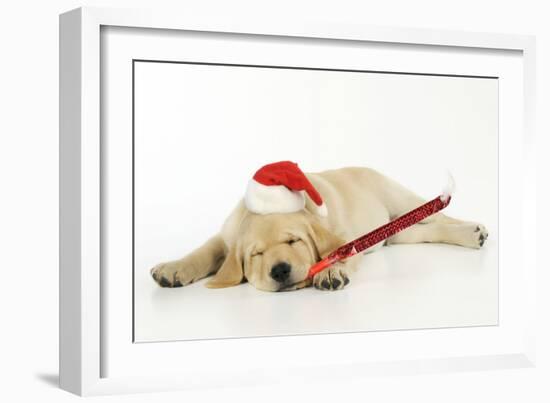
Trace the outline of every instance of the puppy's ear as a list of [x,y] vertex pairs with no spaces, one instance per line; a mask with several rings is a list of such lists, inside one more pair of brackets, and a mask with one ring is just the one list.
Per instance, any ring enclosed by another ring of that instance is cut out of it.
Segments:
[[244,277],[242,261],[238,248],[234,245],[229,250],[221,267],[217,272],[205,285],[209,288],[223,288],[233,286],[241,283]]
[[314,221],[310,223],[310,229],[309,234],[315,246],[317,254],[319,259],[326,257],[330,253],[345,243],[345,241],[332,233],[319,223]]

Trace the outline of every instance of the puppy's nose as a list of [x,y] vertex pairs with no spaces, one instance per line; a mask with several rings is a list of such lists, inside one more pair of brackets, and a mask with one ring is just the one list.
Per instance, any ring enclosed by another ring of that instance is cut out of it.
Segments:
[[275,280],[282,283],[288,279],[290,275],[291,267],[288,263],[282,262],[273,266],[270,273],[270,276]]

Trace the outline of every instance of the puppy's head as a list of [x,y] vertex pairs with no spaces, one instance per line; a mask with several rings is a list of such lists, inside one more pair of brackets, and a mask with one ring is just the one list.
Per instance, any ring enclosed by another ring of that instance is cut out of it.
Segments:
[[309,268],[323,256],[343,243],[341,239],[333,235],[321,225],[316,217],[307,211],[303,210],[295,213],[262,215],[256,214],[247,214],[241,222],[236,241],[226,253],[225,261],[215,276],[209,281],[208,286],[214,288],[226,287],[238,284],[245,279],[257,288],[266,291],[278,291],[291,288],[306,279]]

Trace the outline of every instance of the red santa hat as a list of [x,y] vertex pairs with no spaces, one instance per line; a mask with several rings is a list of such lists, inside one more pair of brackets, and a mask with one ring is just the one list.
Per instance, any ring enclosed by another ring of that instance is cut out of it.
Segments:
[[248,209],[253,212],[259,214],[288,213],[302,210],[305,206],[305,192],[316,205],[316,213],[322,216],[326,216],[327,212],[326,207],[320,195],[298,166],[297,164],[289,161],[282,161],[263,166],[255,174],[248,184],[245,196],[245,204]]

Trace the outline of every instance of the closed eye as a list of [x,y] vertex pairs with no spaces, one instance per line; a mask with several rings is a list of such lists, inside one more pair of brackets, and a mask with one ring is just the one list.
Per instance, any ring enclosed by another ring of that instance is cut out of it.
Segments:
[[301,241],[301,239],[291,239],[287,241],[287,244],[291,245],[297,242]]
[[252,254],[251,253],[251,257],[254,257],[263,255],[263,252],[256,252]]

